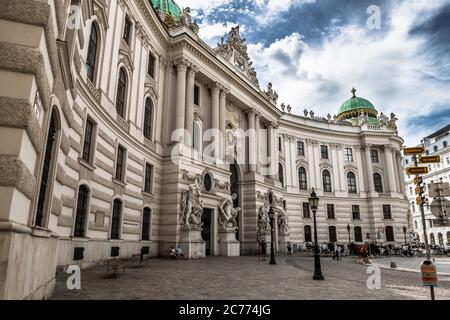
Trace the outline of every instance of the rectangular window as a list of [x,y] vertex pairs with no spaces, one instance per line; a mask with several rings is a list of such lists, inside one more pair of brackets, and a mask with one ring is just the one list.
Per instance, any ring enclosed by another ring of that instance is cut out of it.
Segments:
[[121,181],[125,180],[124,179],[124,175],[125,157],[126,151],[123,147],[119,145],[117,151],[117,155],[116,170],[115,179]]
[[359,205],[352,205],[352,219],[354,220],[358,220],[362,219],[360,217],[360,209]]
[[93,122],[90,118],[87,118],[86,123],[85,133],[83,147],[83,152],[82,156],[83,160],[89,163],[91,163],[92,157],[91,158],[94,130],[95,125]]
[[278,148],[279,152],[282,152],[282,139],[280,136],[278,139]]
[[345,148],[345,161],[348,162],[353,162],[353,158],[352,149],[350,148]]
[[328,159],[328,147],[324,145],[321,145],[321,158],[324,159]]
[[335,217],[334,204],[327,204],[327,215],[328,219],[335,219]]
[[305,218],[309,218],[307,219],[311,218],[310,211],[309,203],[308,202],[304,202],[303,205],[303,217]]
[[297,141],[297,154],[300,156],[304,156],[305,154],[304,146],[304,142],[301,141]]
[[383,218],[386,219],[392,219],[391,210],[391,206],[389,205],[383,205]]
[[372,150],[370,151],[371,159],[372,163],[378,163],[379,161],[378,155],[378,151],[376,150]]
[[153,167],[151,164],[147,163],[146,162],[145,171],[145,179],[144,188],[144,192],[149,193],[153,192],[152,191],[152,183],[153,171]]
[[128,16],[126,16],[125,19],[125,23],[124,27],[123,38],[128,45],[130,45],[131,34],[131,30],[132,24]]
[[198,106],[200,106],[200,87],[196,85],[194,85],[194,104]]
[[149,54],[148,71],[148,75],[153,78],[154,78],[155,74],[155,59],[153,55],[151,54]]

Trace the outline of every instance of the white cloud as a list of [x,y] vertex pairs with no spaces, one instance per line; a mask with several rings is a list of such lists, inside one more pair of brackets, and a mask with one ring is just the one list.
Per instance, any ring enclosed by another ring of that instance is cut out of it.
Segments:
[[283,18],[279,15],[290,10],[292,6],[301,5],[311,3],[313,3],[317,0],[255,0],[256,5],[259,9],[259,14],[255,17],[258,24],[263,25],[267,25],[275,19],[279,19]]
[[445,103],[450,104],[450,95],[448,95],[448,87],[441,83],[424,79],[429,76],[438,76],[421,50],[426,46],[423,38],[411,38],[408,34],[409,26],[425,16],[438,7],[436,3],[427,5],[422,2],[409,1],[403,5],[396,7],[391,14],[391,29],[382,37],[375,37],[370,30],[349,26],[340,29],[332,38],[328,38],[318,47],[308,46],[299,33],[294,33],[265,47],[261,44],[249,45],[250,54],[253,59],[261,83],[272,82],[280,97],[279,103],[284,102],[293,106],[293,110],[302,115],[303,109],[312,107],[317,114],[324,116],[328,113],[335,114],[341,103],[350,98],[352,85],[358,89],[357,94],[370,100],[380,112],[388,113],[395,112],[400,120],[400,134],[404,136],[409,144],[421,134],[416,128],[406,128],[406,120],[414,115],[428,115],[437,105]]
[[[220,38],[225,35],[228,34],[232,27],[234,27],[238,24],[232,22],[218,23],[213,23],[211,24],[207,21],[200,24],[199,34],[200,38],[213,48],[215,48],[220,41]],[[246,28],[245,25],[240,25],[241,32],[245,32]]]
[[189,7],[195,11],[199,10],[203,10],[207,12],[213,9],[227,4],[231,2],[231,0],[177,0],[176,3],[181,7],[179,8],[184,8]]

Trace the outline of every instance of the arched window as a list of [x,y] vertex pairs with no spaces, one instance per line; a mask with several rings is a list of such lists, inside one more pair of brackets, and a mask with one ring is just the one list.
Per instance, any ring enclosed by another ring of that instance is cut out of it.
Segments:
[[329,229],[329,241],[332,242],[337,242],[337,237],[336,228],[335,226],[331,226],[327,229]]
[[299,189],[302,190],[307,190],[307,177],[306,170],[304,167],[300,167],[298,170],[299,182]]
[[57,148],[58,118],[56,108],[53,108],[51,115],[44,153],[42,173],[41,175],[39,193],[37,204],[37,208],[35,221],[35,225],[45,227],[48,203],[52,197],[50,194],[53,181],[53,175],[56,158],[57,160],[58,146]]
[[430,243],[431,245],[435,245],[436,244],[435,239],[435,237],[433,233],[431,233],[430,236]]
[[88,203],[89,189],[85,185],[81,185],[79,188],[77,203],[75,222],[74,231],[74,237],[85,237],[86,218],[88,217]]
[[362,229],[360,226],[355,226],[354,229],[354,236],[355,242],[363,242]]
[[146,207],[143,211],[142,230],[142,240],[146,241],[150,240],[150,216],[151,212],[150,208]]
[[356,180],[355,174],[353,172],[349,172],[348,171],[347,176],[348,192],[351,193],[357,193]]
[[379,193],[383,193],[383,187],[382,178],[380,174],[378,173],[374,173],[373,176],[375,191]]
[[93,23],[91,29],[91,33],[90,35],[88,49],[86,63],[87,72],[87,76],[91,82],[94,82],[95,69],[97,60],[98,42],[98,31],[97,27],[95,23]]
[[121,223],[122,207],[122,201],[119,199],[115,199],[113,205],[113,209],[111,223],[111,239],[120,239],[120,227]]
[[395,241],[394,232],[394,230],[392,226],[387,226],[385,230],[386,234],[386,241],[391,242]]
[[117,114],[118,114],[122,117],[124,117],[125,113],[125,101],[127,86],[127,81],[125,72],[123,66],[119,71],[119,76],[117,90],[116,104],[116,108]]
[[442,233],[438,233],[438,242],[440,246],[443,246],[444,244],[443,234]]
[[283,167],[281,163],[279,163],[278,172],[278,177],[280,182],[283,188],[285,186],[284,183],[284,172]]
[[304,227],[304,236],[305,242],[312,242],[312,238],[311,227],[312,226],[306,225]]
[[324,192],[332,192],[331,181],[331,176],[329,171],[328,170],[324,170],[322,173],[323,182],[323,186]]
[[201,151],[201,129],[200,124],[196,121],[194,121],[193,124],[193,147],[196,152],[200,153]]
[[148,97],[145,102],[144,121],[144,137],[148,139],[149,140],[151,140],[152,132],[153,111],[153,105],[150,99]]

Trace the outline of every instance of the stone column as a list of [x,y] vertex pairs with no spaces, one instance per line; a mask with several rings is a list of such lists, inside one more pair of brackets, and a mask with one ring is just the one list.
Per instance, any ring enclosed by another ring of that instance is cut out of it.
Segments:
[[341,190],[343,191],[346,190],[341,188],[341,176],[339,170],[340,165],[339,162],[338,149],[338,145],[334,143],[330,144],[330,153],[332,158],[333,174],[334,185],[333,189],[335,192]]
[[343,156],[344,154],[343,145],[341,144],[337,144],[336,147],[338,162],[338,167],[336,168],[339,176],[340,184],[340,189],[343,193],[347,188],[347,180],[344,169],[344,160]]
[[353,145],[354,155],[354,156],[358,170],[359,191],[360,192],[365,192],[366,190],[366,188],[364,178],[364,170],[362,162],[361,153],[361,148],[359,145],[355,145],[354,147]]
[[274,157],[274,124],[270,121],[267,125],[267,138],[268,136],[267,143],[267,150],[268,156],[270,160],[270,168],[269,172],[272,174],[268,175],[273,179],[276,179],[277,171],[277,165],[273,162],[275,162]]
[[248,171],[251,172],[255,172],[256,170],[256,152],[255,145],[256,147],[255,139],[256,141],[255,128],[255,112],[252,108],[246,111],[246,112],[248,119],[248,137],[249,141],[248,148],[249,152],[248,153]]
[[309,166],[309,175],[308,186],[311,190],[312,187],[317,188],[315,169],[314,156],[314,152],[312,140],[308,139],[306,141],[306,150],[307,148],[306,155],[308,160]]
[[256,169],[257,173],[261,173],[260,151],[260,120],[261,114],[259,113],[258,112],[255,116],[255,120],[256,144]]
[[217,157],[219,156],[218,151],[220,147],[219,140],[219,136],[218,138],[217,134],[220,128],[220,117],[219,113],[220,95],[221,85],[217,82],[210,85],[211,93],[212,97],[211,116],[211,123],[210,128],[214,130],[218,130],[214,133],[214,139],[215,147],[214,156]]
[[186,141],[186,145],[192,146],[193,131],[194,111],[194,91],[195,77],[198,70],[197,66],[191,65],[187,73],[186,96],[186,109],[185,124],[185,128],[189,134],[190,140],[188,141],[185,136]]
[[226,98],[229,92],[229,90],[223,87],[221,93],[220,91],[219,112],[219,128],[221,135],[221,140],[220,138],[221,143],[220,148],[220,159],[224,159],[225,138],[226,124]]
[[405,192],[405,185],[403,169],[402,162],[401,154],[398,150],[396,153],[396,161],[398,173],[399,189],[400,187],[399,193],[404,194]]
[[384,147],[385,159],[387,170],[387,175],[386,177],[388,181],[389,185],[389,191],[392,192],[396,192],[396,188],[395,175],[393,158],[392,154],[392,150],[390,145],[385,145]]
[[177,68],[177,86],[176,109],[176,129],[185,129],[185,120],[186,98],[186,74],[188,66],[188,60],[180,58],[174,62]]
[[374,183],[373,178],[373,174],[371,156],[370,154],[371,146],[370,144],[366,144],[362,147],[364,147],[365,159],[365,164],[369,190],[367,190],[371,192],[375,191]]

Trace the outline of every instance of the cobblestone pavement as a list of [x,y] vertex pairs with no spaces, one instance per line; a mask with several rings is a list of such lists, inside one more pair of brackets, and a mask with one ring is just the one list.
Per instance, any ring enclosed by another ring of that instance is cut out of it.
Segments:
[[[124,276],[117,279],[105,278],[105,265],[81,270],[81,290],[68,290],[66,286],[67,273],[59,273],[53,299],[86,299],[90,300],[109,299],[127,300],[132,299],[170,300],[187,299],[201,300],[208,299],[267,299],[284,300],[299,299],[304,300],[319,299],[323,300],[340,299],[429,299],[428,289],[420,286],[417,274],[408,272],[381,269],[381,280],[382,286],[380,290],[369,290],[366,285],[367,267],[356,263],[354,258],[345,258],[341,261],[334,261],[330,258],[322,258],[322,265],[325,281],[312,281],[313,257],[295,256],[277,256],[277,265],[269,265],[267,261],[258,263],[256,257],[240,257],[236,258],[210,257],[200,260],[180,261],[165,259],[149,259],[145,268],[127,268]],[[450,299],[450,282],[443,282],[442,286],[436,289],[437,299]]]

